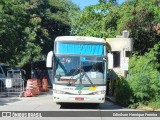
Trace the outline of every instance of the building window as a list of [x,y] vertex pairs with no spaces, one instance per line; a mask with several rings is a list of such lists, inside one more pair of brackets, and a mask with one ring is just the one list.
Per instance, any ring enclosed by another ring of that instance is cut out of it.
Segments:
[[115,51],[111,53],[113,53],[113,67],[120,67],[120,52],[119,51]]

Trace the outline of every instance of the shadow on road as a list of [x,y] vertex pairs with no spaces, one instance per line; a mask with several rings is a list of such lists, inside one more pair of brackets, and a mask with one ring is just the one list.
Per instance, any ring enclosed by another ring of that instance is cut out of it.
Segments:
[[11,103],[16,102],[21,100],[19,98],[11,97],[4,97],[2,98],[1,96],[0,101],[0,106],[7,105],[9,104],[7,103]]
[[99,106],[98,106],[94,104],[80,103],[64,103],[63,105],[62,103],[60,109],[99,109]]
[[106,102],[99,105],[99,106],[95,104],[91,104],[87,103],[89,104],[84,103],[86,104],[78,103],[73,103],[61,104],[60,110],[61,109],[94,109],[107,110],[111,110],[120,109],[124,108],[120,106],[115,104],[115,103],[108,101],[106,101]]

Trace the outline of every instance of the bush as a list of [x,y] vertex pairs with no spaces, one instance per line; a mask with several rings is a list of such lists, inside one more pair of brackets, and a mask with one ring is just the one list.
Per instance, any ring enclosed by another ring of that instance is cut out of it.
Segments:
[[129,71],[130,77],[128,80],[129,85],[133,92],[133,102],[136,103],[145,103],[151,101],[157,101],[160,97],[160,74],[159,70],[160,66],[158,60],[159,62],[159,57],[160,45],[158,44],[156,45],[155,45],[153,49],[149,49],[151,50],[143,56],[139,56],[136,54],[131,58],[130,63],[130,67]]
[[130,77],[126,79],[119,77],[116,84],[116,90],[115,88],[116,94],[116,99],[119,104],[127,106],[134,106],[143,105],[143,104],[151,106],[155,108],[160,108],[160,102],[159,104],[160,98],[160,66],[159,62],[160,56],[159,58],[160,52],[159,54],[160,49],[160,45],[159,44],[155,45],[153,49],[152,50],[151,48],[149,52],[142,56],[135,54],[133,56],[130,60],[130,64],[129,71]]
[[119,77],[116,83],[116,89],[115,87],[116,97],[116,101],[120,104],[124,106],[128,106],[131,102],[131,98],[133,93],[132,94],[132,90],[131,90],[127,80],[126,81],[123,77]]
[[155,100],[149,101],[149,104],[148,105],[155,109],[159,109],[160,107],[160,98],[158,98]]

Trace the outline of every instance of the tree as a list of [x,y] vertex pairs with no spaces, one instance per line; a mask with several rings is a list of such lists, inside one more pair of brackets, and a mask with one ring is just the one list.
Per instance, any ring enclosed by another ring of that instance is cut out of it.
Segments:
[[117,0],[99,0],[100,5],[101,3],[105,3],[110,2],[108,3],[116,4],[117,2]]
[[152,0],[148,1],[144,0],[129,0],[120,5],[116,4],[114,4],[111,2],[106,2],[102,0],[99,4],[86,7],[78,16],[73,18],[74,20],[75,18],[72,28],[72,34],[77,35],[83,35],[101,37],[105,38],[110,37],[116,37],[117,34],[121,34],[123,30],[127,30],[130,32],[130,36],[134,41],[134,51],[138,51],[138,53],[142,55],[149,49],[147,48],[151,48],[160,41],[160,11],[159,13],[160,2],[156,0]]
[[152,0],[148,1],[144,0],[128,0],[128,1],[124,3],[121,7],[120,18],[118,22],[117,33],[120,33],[121,31],[126,29],[130,31],[130,37],[133,38],[134,42],[134,51],[136,51],[140,52],[138,53],[143,55],[148,49],[148,48],[152,48],[154,45],[160,41],[160,36],[158,33],[158,25],[160,18],[160,14],[158,11],[158,10],[160,6],[160,2],[159,2],[156,0]]
[[107,3],[107,0],[99,0],[100,5],[102,3]]
[[110,3],[105,3],[107,4],[102,3],[100,4],[94,5],[86,7],[81,13],[81,14],[77,16],[75,20],[72,21],[74,21],[72,29],[72,34],[77,35],[92,36],[106,38],[106,36],[109,37],[114,36],[116,32],[118,16],[119,7]]
[[[41,55],[47,55],[48,52],[53,49],[54,44],[54,40],[56,36],[69,35],[70,33],[71,20],[70,19],[70,12],[78,10],[78,7],[70,1],[62,0],[33,0],[35,1],[29,0],[30,2],[27,3],[26,8],[27,14],[30,21],[29,22],[29,27],[26,28],[25,31],[28,35],[28,40],[29,45],[24,53],[24,57],[33,56],[35,57],[30,57],[32,62],[33,59],[34,61],[34,58],[39,59],[40,59]],[[27,52],[30,54],[29,55],[25,55],[26,53]],[[35,53],[33,53],[34,50],[32,49],[35,49]],[[31,53],[34,55],[30,55]],[[27,51],[31,51],[32,52],[29,52]]]
[[130,76],[128,80],[130,87],[133,91],[134,95],[133,93],[134,102],[143,103],[150,101],[155,101],[158,103],[159,103],[160,95],[159,96],[160,86],[160,70],[159,59],[160,43],[156,44],[155,44],[153,48],[148,51],[150,52],[146,52],[143,56],[137,55],[136,54],[132,57],[130,61],[129,72]]
[[63,35],[68,35],[70,34],[71,22],[70,16],[73,10],[74,11],[79,10],[79,8],[69,0],[15,0],[1,0],[0,3],[0,25],[1,23],[0,30],[0,39],[2,40],[2,44],[0,47],[1,51],[0,55],[2,56],[0,62],[7,62],[16,65],[18,64],[22,66],[24,64],[31,61],[40,59],[48,53],[48,51],[52,50],[53,48],[53,43],[56,36]]
[[25,43],[25,34],[23,31],[26,25],[27,20],[25,19],[26,13],[25,15],[24,5],[24,1],[23,0],[19,1],[17,0],[16,2],[11,0],[1,0],[0,3],[0,34],[1,46],[0,55],[1,57],[0,62],[8,62],[12,63],[16,62],[16,58],[15,55],[20,51],[23,49],[23,43]]

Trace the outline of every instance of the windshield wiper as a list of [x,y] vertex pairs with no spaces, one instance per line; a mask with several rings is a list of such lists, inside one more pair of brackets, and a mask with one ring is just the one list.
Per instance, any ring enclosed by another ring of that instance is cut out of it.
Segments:
[[[85,75],[87,79],[90,83],[91,85],[92,86],[94,87],[95,86],[87,74],[84,70],[85,69],[81,68],[80,77],[79,77],[76,79],[80,78],[80,82]],[[75,77],[74,76],[74,73],[73,76],[71,78]],[[80,69],[75,70],[78,71]],[[82,73],[82,74],[81,75],[81,73]]]
[[67,82],[67,86],[71,86],[72,84],[71,83],[71,79],[73,79],[73,78],[80,68],[79,68],[75,70],[68,83]]
[[82,74],[81,78],[82,80],[83,76],[86,76],[87,79],[94,88],[94,84],[93,83],[87,74],[84,70],[83,68],[82,70]]
[[[78,70],[80,70],[80,77],[78,77],[77,79],[80,78],[81,81],[83,77],[86,76],[87,79],[90,82],[91,86],[93,86],[94,87],[95,86],[85,71],[84,70],[82,67],[78,68],[77,70],[76,69],[72,76],[71,79],[73,79],[74,76],[75,76],[76,73],[78,72]],[[67,86],[71,86],[72,85],[70,79],[69,82],[67,83]],[[81,74],[81,73],[83,73]],[[81,69],[81,70],[80,69]]]

